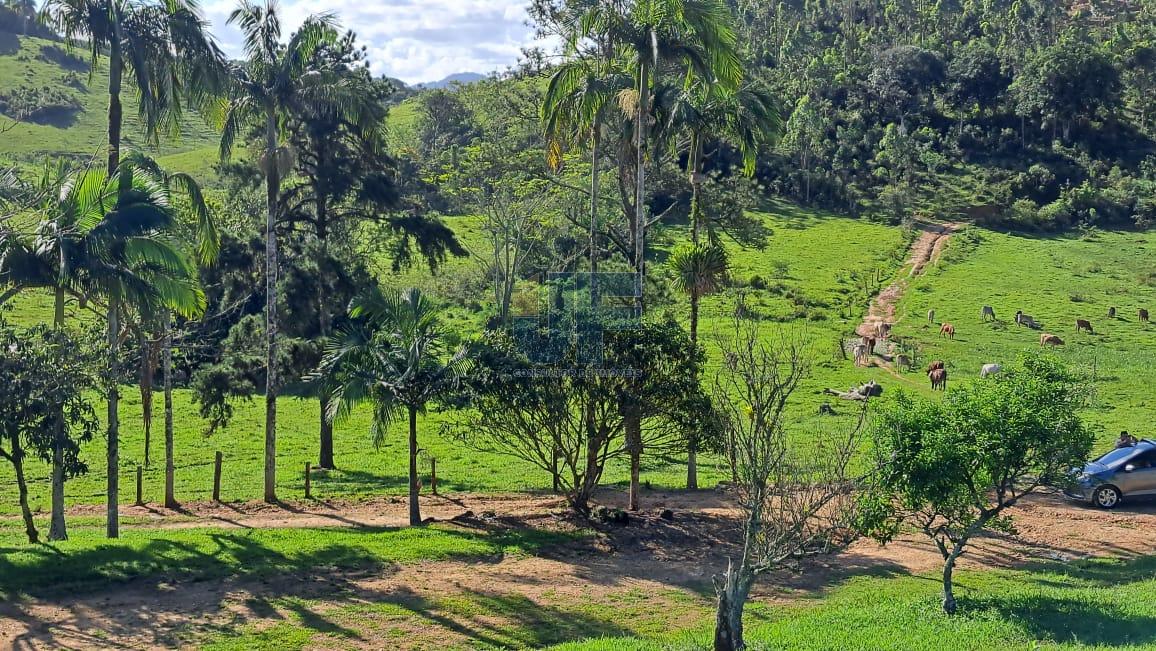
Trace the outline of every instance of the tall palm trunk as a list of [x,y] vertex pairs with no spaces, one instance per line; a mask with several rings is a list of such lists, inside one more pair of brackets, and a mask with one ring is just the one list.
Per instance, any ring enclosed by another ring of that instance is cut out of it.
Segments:
[[266,361],[267,369],[264,480],[264,500],[269,503],[276,503],[276,453],[277,381],[276,364],[277,342],[277,285],[278,265],[276,231],[279,185],[277,121],[273,111],[268,111],[266,118],[266,177],[267,185],[266,264]]
[[639,76],[639,95],[637,125],[637,148],[635,202],[634,263],[638,285],[635,300],[635,309],[640,319],[644,308],[643,290],[645,278],[645,243],[646,221],[645,191],[646,171],[646,156],[649,137],[649,117],[650,67],[644,58],[640,65]]
[[591,188],[589,226],[590,272],[591,304],[596,316],[598,307],[600,303],[597,274],[599,266],[599,252],[598,219],[597,220],[600,186],[599,153],[600,139],[599,126],[597,122],[592,129],[591,142]]
[[[702,225],[701,186],[701,176],[702,158],[701,154],[702,142],[701,134],[696,132],[692,136],[689,162],[692,191],[691,208],[692,236],[693,244],[697,246],[700,241]],[[698,490],[697,467],[697,452],[698,440],[697,423],[692,421],[687,442],[687,490]],[[690,337],[692,350],[696,349],[699,319],[700,297],[698,290],[693,287],[690,296]]]
[[118,412],[119,398],[118,376],[119,372],[118,346],[120,298],[115,290],[109,297],[108,316],[108,329],[109,377],[107,418],[108,422],[107,443],[107,509],[106,532],[108,538],[119,538],[119,416]]
[[[119,490],[119,407],[118,369],[119,301],[114,292],[109,299],[108,328],[109,362],[110,379],[108,392],[107,479],[107,512],[106,533],[109,538],[119,538],[118,506]],[[108,157],[107,170],[110,176],[117,170],[120,160],[120,143],[123,118],[121,100],[123,65],[119,42],[115,38],[109,53]]]
[[[325,391],[320,391],[319,396],[320,407],[319,442],[319,468],[335,470],[333,431],[332,421],[328,416],[330,399]],[[324,284],[319,282],[317,301],[319,324],[319,334],[322,340],[326,340],[330,334],[331,324],[331,317],[328,310],[325,294]],[[327,244],[328,232],[323,226],[318,229],[319,250],[318,257],[318,270],[322,269],[327,253]],[[319,224],[325,224],[327,217],[327,206],[322,192],[315,192],[317,198],[317,215]]]
[[108,121],[107,134],[108,138],[107,167],[108,175],[112,175],[119,165],[123,114],[121,100],[123,66],[122,61],[122,54],[118,43],[115,39],[109,53],[109,88]]
[[[687,490],[698,490],[697,469],[697,452],[698,440],[697,423],[692,421],[691,428],[688,438]],[[700,297],[697,290],[692,290],[691,295],[690,333],[691,349],[696,351],[699,319]]]
[[175,497],[175,475],[174,426],[172,392],[172,348],[173,344],[171,326],[171,314],[167,311],[162,315],[164,347],[162,367],[164,399],[164,436],[165,458],[165,473],[164,506],[170,509],[175,509],[180,506]]
[[701,158],[701,135],[696,131],[691,138],[688,166],[690,170],[689,179],[692,187],[691,212],[692,243],[697,246],[700,242],[701,224],[701,201],[700,192],[702,163]]
[[[68,540],[64,509],[64,456],[63,449],[65,432],[64,427],[64,420],[62,416],[58,422],[55,434],[52,458],[51,483],[51,515],[48,541],[61,541]],[[65,289],[59,286],[55,289],[54,304],[54,328],[58,331],[64,327],[65,315]]]
[[144,466],[149,467],[151,463],[151,443],[153,407],[153,384],[155,367],[156,343],[149,339],[142,322],[138,337],[138,345],[141,357],[139,371],[139,387],[141,396],[143,431],[144,429]]
[[422,522],[420,513],[418,469],[417,465],[418,453],[417,424],[417,406],[409,406],[408,411],[409,435],[409,520],[411,526],[418,526]]

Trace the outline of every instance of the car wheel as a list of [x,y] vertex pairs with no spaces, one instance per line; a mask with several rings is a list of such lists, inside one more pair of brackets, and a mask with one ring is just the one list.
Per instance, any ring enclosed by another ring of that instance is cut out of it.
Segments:
[[1093,503],[1100,508],[1109,509],[1113,509],[1119,504],[1121,497],[1119,490],[1112,486],[1102,486],[1095,491],[1093,498]]

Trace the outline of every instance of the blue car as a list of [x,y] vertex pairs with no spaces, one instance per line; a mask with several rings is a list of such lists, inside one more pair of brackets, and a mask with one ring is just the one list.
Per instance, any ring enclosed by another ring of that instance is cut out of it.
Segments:
[[1156,496],[1156,441],[1145,439],[1130,447],[1117,448],[1086,465],[1074,482],[1064,492],[1068,497],[1106,509],[1116,508],[1123,499],[1138,496]]

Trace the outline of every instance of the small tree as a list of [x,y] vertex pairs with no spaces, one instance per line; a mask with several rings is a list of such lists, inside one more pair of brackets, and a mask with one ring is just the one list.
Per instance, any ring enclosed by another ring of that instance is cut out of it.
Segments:
[[91,370],[100,363],[63,330],[51,330],[43,325],[21,333],[0,321],[0,456],[12,465],[17,483],[19,504],[30,543],[39,543],[39,537],[29,505],[24,463],[26,456],[33,455],[51,464],[55,450],[62,450],[62,472],[65,479],[87,472],[87,467],[79,457],[80,444],[89,441],[100,426],[94,410],[85,395],[98,389],[97,379]]
[[795,390],[808,373],[810,356],[808,343],[779,336],[764,337],[753,322],[736,317],[734,329],[722,341],[725,363],[715,378],[714,400],[723,420],[727,453],[734,465],[736,498],[743,515],[743,540],[741,557],[729,561],[726,573],[713,577],[718,601],[714,642],[715,651],[731,651],[744,648],[742,614],[753,583],[760,574],[787,567],[803,557],[832,551],[854,540],[852,525],[856,504],[848,466],[857,447],[863,421],[862,415],[854,427],[836,436],[819,436],[807,445],[792,443],[785,429],[784,413]]
[[880,414],[873,430],[873,453],[877,469],[864,496],[860,528],[886,544],[906,525],[913,525],[932,540],[943,557],[943,606],[945,613],[954,614],[957,605],[952,589],[952,571],[972,538],[988,529],[1009,530],[1012,522],[1005,512],[1025,496],[1045,486],[1063,483],[1070,469],[1083,463],[1092,448],[1093,434],[1079,419],[1077,411],[1085,405],[1087,392],[1077,377],[1054,358],[1037,354],[1024,354],[1015,365],[994,378],[950,391],[942,403],[899,394]]
[[453,389],[466,361],[466,352],[464,348],[445,359],[446,338],[437,317],[437,307],[416,288],[402,292],[382,293],[376,290],[355,299],[349,315],[358,321],[333,340],[322,363],[321,374],[332,387],[329,417],[347,412],[357,403],[369,402],[373,409],[372,437],[375,446],[380,446],[390,425],[404,413],[408,416],[409,467],[409,516],[411,527],[421,524],[417,462],[418,456],[417,419],[430,402],[446,396]]
[[524,332],[517,342],[504,333],[492,332],[477,346],[474,369],[462,397],[471,409],[455,433],[468,447],[513,456],[551,473],[556,490],[563,493],[573,510],[585,516],[608,461],[628,455],[631,467],[630,508],[638,509],[640,459],[645,450],[672,452],[685,445],[687,426],[698,412],[707,410],[710,403],[696,381],[702,354],[690,345],[686,333],[672,318],[617,328],[580,326],[582,333],[596,332],[602,343],[602,355],[585,355],[582,347],[547,339],[531,347],[537,352],[552,344],[561,348],[557,357],[536,365],[529,357]]

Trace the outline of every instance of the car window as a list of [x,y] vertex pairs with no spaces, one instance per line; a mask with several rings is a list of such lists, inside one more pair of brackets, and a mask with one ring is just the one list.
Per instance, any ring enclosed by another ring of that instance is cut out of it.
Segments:
[[1096,462],[1105,465],[1111,466],[1131,457],[1137,453],[1135,447],[1128,447],[1113,450],[1097,459]]
[[1151,468],[1156,467],[1156,450],[1150,450],[1129,461],[1129,463],[1133,465],[1138,469]]

